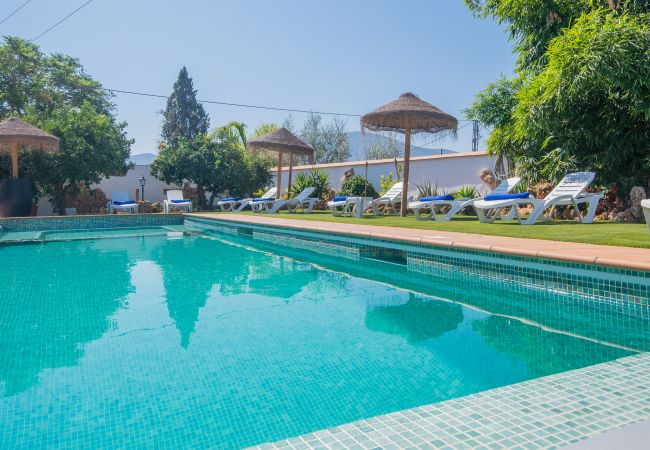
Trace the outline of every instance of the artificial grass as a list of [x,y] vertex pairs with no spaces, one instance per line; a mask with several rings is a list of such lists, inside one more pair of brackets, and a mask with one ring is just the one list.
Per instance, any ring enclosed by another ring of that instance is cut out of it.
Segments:
[[[314,211],[310,214],[290,214],[282,210],[280,213],[262,217],[280,217],[284,219],[307,220],[326,222],[335,222],[446,231],[488,235],[538,239],[628,247],[650,248],[650,235],[646,224],[632,224],[601,221],[590,224],[584,224],[574,221],[561,221],[539,222],[534,225],[526,226],[520,225],[515,221],[498,221],[492,224],[481,224],[476,217],[468,216],[457,216],[450,222],[419,221],[412,215],[404,218],[397,216],[378,216],[366,215],[362,218],[334,217],[327,211]],[[242,212],[236,214],[257,215],[251,212]],[[214,213],[218,214],[233,214],[231,213]]]

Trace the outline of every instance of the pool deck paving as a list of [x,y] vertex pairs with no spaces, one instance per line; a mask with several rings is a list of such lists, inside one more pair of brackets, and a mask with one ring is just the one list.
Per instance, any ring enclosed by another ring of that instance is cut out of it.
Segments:
[[646,271],[650,271],[650,249],[600,245],[532,239],[429,230],[343,223],[322,222],[316,221],[287,219],[276,216],[258,215],[254,216],[231,213],[217,214],[192,213],[187,215],[203,218],[303,230],[339,233],[349,235],[427,244],[435,246],[461,248],[530,257],[546,258],[579,263]]

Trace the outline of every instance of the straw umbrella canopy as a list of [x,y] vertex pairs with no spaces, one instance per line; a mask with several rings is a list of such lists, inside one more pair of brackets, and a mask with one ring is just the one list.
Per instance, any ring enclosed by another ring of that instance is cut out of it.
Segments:
[[29,149],[39,149],[49,151],[57,151],[59,148],[59,139],[56,137],[41,130],[18,118],[13,117],[0,122],[0,150],[10,151],[12,156],[12,178],[18,178],[18,152],[20,148]]
[[281,193],[282,165],[283,161],[283,153],[289,152],[289,173],[288,186],[291,187],[293,164],[293,154],[308,156],[310,164],[313,164],[314,158],[314,149],[308,144],[304,142],[289,131],[283,127],[251,140],[247,144],[249,147],[277,152],[278,154],[278,170],[276,186],[277,186],[276,197],[280,199]]
[[411,133],[429,133],[434,134],[450,130],[455,134],[458,126],[457,119],[434,106],[422,100],[412,93],[404,93],[398,99],[378,108],[371,112],[361,116],[361,130],[382,131],[392,131],[405,133],[405,141],[403,185],[401,208],[401,215],[406,216],[407,210],[409,171],[411,139]]

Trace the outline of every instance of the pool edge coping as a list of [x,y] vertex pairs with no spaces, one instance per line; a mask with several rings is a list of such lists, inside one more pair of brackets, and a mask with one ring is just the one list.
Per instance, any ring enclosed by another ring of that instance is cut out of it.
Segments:
[[[182,213],[186,217],[194,217],[211,220],[233,222],[241,224],[254,224],[280,228],[288,228],[309,231],[318,231],[365,238],[372,238],[392,240],[408,243],[413,243],[444,248],[456,248],[475,251],[481,251],[500,254],[561,261],[580,264],[591,264],[596,266],[650,272],[650,249],[630,247],[622,247],[549,240],[509,237],[434,230],[426,230],[372,225],[323,222],[307,220],[303,221],[289,219],[285,220],[280,217],[253,216],[234,214],[193,213]],[[572,254],[546,250],[531,250],[499,244],[481,244],[452,240],[455,235],[459,238],[468,237],[472,240],[480,239],[495,240],[504,239],[529,243],[537,242],[553,246],[563,246],[567,245],[586,248],[588,253],[595,251],[612,251],[632,254],[637,253],[643,254],[648,258],[647,262],[635,260],[630,256],[626,258],[607,256]],[[445,236],[438,240],[427,236],[415,237],[396,234],[395,229],[412,232],[439,232]],[[338,229],[327,225],[345,226],[345,230]],[[383,228],[387,233],[376,232],[375,228]],[[304,226],[305,221],[310,226]]]

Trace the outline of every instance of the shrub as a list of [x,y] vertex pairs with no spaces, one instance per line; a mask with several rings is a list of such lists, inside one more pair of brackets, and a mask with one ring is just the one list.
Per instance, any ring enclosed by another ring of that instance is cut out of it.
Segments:
[[476,187],[476,186],[467,185],[462,187],[455,193],[452,195],[456,198],[475,198],[480,196],[480,195]]
[[329,175],[330,174],[321,169],[312,169],[311,171],[298,173],[294,176],[290,190],[291,196],[296,196],[303,190],[308,187],[314,187],[315,189],[310,197],[314,198],[323,199],[330,189]]
[[396,165],[396,171],[397,175],[396,176],[391,172],[386,176],[382,175],[380,183],[381,193],[383,195],[397,182],[399,182],[401,178],[402,166],[400,165]]
[[[421,185],[416,185],[418,192],[418,198],[431,197],[441,195],[438,189],[437,182],[434,184],[428,180],[427,182]],[[443,193],[444,195],[444,190]]]
[[376,198],[380,196],[379,195],[374,186],[364,177],[360,175],[354,175],[346,180],[342,185],[338,193],[339,195],[346,196],[364,196]]

